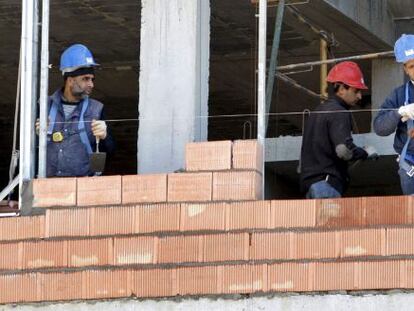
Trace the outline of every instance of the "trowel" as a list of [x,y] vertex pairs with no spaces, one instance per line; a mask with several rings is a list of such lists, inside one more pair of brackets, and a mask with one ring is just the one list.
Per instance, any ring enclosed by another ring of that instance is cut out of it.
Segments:
[[99,144],[100,140],[97,136],[96,139],[96,152],[91,154],[90,157],[89,166],[90,164],[90,170],[95,173],[95,176],[101,176],[103,172],[105,167],[106,157],[106,152],[100,152],[99,149]]

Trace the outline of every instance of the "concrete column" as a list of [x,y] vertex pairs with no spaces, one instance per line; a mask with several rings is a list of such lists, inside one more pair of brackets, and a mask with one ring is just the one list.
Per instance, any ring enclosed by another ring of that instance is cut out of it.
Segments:
[[[401,64],[396,63],[393,58],[391,59],[382,59],[372,60],[372,109],[378,109],[382,104],[386,98],[391,92],[394,88],[403,84],[404,82],[404,72]],[[377,113],[377,112],[372,112],[372,123]],[[371,127],[372,130],[372,124]]]
[[140,68],[139,120],[138,141],[138,173],[170,172],[184,167],[185,144],[189,142],[207,140],[208,90],[209,65],[210,4],[208,0],[142,0],[141,35]]

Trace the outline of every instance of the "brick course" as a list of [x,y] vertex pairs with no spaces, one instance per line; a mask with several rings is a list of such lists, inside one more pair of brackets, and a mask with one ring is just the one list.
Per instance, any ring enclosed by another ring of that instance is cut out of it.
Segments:
[[101,176],[99,177],[85,177],[77,179],[77,202],[78,206],[104,205],[117,204],[121,204],[122,189],[121,184],[121,176]]
[[35,179],[33,182],[33,193],[34,197],[33,206],[45,208],[46,207],[71,206],[76,206],[77,202],[77,178],[49,178],[47,179]]
[[189,143],[186,145],[185,158],[185,167],[187,171],[205,171],[226,170],[231,169],[232,159],[232,141],[213,141],[211,142],[207,142]]
[[236,140],[233,144],[233,150],[232,167],[235,169],[245,169],[254,170],[260,172],[264,169],[262,168],[263,154],[263,149],[260,145],[257,140]]
[[211,201],[212,197],[212,173],[177,173],[173,174],[168,174],[168,202],[193,202]]
[[225,200],[231,200],[235,201],[244,200],[259,200],[262,196],[261,175],[254,171],[230,171],[226,172],[213,172],[213,190],[212,199],[216,201]]
[[167,202],[167,174],[155,174],[153,175],[138,175],[122,176],[122,204],[137,203],[148,203]]

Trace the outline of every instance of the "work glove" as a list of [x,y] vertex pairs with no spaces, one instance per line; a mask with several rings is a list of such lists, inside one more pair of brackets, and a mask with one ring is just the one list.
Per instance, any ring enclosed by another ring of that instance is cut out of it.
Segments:
[[40,121],[41,120],[37,119],[35,125],[35,129],[36,135],[39,135],[40,127]]
[[364,149],[367,153],[368,155],[367,159],[377,160],[379,157],[377,150],[372,146],[364,146],[363,150]]
[[[40,120],[38,117],[35,123],[35,129],[36,135],[39,135],[40,129]],[[50,118],[48,118],[47,128],[49,126]]]
[[345,161],[349,161],[351,160],[353,156],[353,152],[344,144],[340,144],[338,145],[337,145],[335,150],[338,157],[343,160]]
[[414,120],[414,103],[409,104],[404,106],[402,106],[398,109],[398,113],[400,114],[402,118],[401,117],[402,122],[405,122],[410,119],[413,120]]
[[107,126],[105,122],[106,121],[98,120],[92,120],[91,127],[93,134],[95,137],[100,139],[103,140],[106,138],[107,134]]

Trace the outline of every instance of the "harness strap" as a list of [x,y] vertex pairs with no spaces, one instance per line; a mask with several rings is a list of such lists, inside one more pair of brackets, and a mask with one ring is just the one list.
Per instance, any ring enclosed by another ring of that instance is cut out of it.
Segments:
[[[87,96],[82,102],[82,107],[78,125],[79,135],[80,133],[80,138],[86,149],[89,155],[93,153],[91,145],[86,132],[84,119],[84,115],[88,107],[89,103],[89,99]],[[52,106],[49,113],[49,124],[47,133],[48,135],[52,135],[55,124],[58,108],[58,104],[54,101],[53,100],[52,105]]]
[[80,138],[82,142],[85,146],[89,155],[93,153],[90,142],[87,135],[85,128],[84,115],[87,109],[89,104],[89,100],[88,97],[83,100],[81,113],[80,118],[80,122],[78,123],[78,127],[80,135]]
[[58,107],[54,100],[52,103],[52,106],[49,112],[49,124],[47,134],[52,136],[55,123]]
[[[407,135],[407,140],[402,150],[399,162],[399,167],[405,170],[407,174],[411,177],[413,177],[414,175],[414,166],[410,165],[406,160],[407,150],[408,150],[408,146],[412,138]],[[410,81],[408,81],[405,87],[405,100],[404,105],[408,105],[409,101],[409,85]],[[410,119],[408,120],[407,121],[407,129],[409,133],[414,127],[414,121]]]

